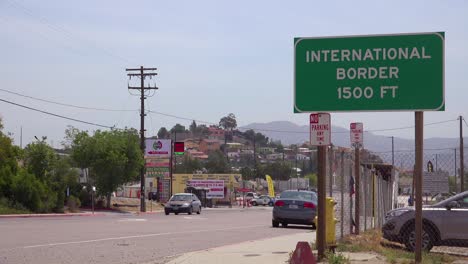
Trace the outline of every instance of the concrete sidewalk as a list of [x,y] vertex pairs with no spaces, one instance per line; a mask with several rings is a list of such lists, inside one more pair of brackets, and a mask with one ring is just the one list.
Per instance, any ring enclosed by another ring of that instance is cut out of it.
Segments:
[[[225,264],[285,264],[289,260],[290,254],[295,249],[297,242],[302,241],[310,242],[315,240],[315,232],[306,232],[297,234],[247,242],[199,251],[187,253],[177,257],[168,262],[167,264],[216,264],[220,263]],[[351,263],[365,263],[369,264],[386,263],[381,257],[371,253],[342,253],[351,260]]]

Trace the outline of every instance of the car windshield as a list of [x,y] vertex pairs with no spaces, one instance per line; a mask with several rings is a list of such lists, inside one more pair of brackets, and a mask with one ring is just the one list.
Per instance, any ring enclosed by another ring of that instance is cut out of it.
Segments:
[[281,192],[280,198],[283,199],[293,199],[306,200],[310,200],[316,202],[317,200],[317,196],[315,193],[311,192],[290,191],[287,191],[282,193]]
[[174,201],[189,201],[191,200],[191,196],[189,195],[175,195],[169,200]]

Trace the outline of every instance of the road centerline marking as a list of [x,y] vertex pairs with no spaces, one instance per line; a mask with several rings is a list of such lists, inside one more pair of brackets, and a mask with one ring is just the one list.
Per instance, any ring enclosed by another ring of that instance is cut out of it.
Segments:
[[96,239],[88,240],[75,241],[65,242],[51,243],[34,245],[21,247],[21,249],[28,249],[45,247],[49,247],[65,245],[78,244],[82,244],[99,242],[116,240],[140,238],[153,237],[171,235],[186,234],[190,234],[207,232],[220,231],[225,231],[243,229],[263,227],[266,225],[252,225],[250,226],[246,226],[226,228],[214,229],[205,229],[189,231],[181,232],[172,232],[156,233],[140,235],[129,236],[115,237]]

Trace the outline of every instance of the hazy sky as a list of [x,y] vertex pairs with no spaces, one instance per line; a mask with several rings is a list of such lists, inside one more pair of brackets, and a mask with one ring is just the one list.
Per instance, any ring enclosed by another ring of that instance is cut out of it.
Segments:
[[[461,114],[468,118],[468,1],[210,1],[51,1],[1,0],[0,5],[0,88],[26,95],[64,103],[96,108],[139,110],[139,97],[128,94],[125,68],[142,66],[158,68],[158,77],[152,80],[160,89],[146,101],[147,109],[177,116],[217,123],[222,116],[232,112],[237,116],[239,125],[280,120],[288,120],[300,125],[308,124],[308,114],[293,114],[293,37],[312,37],[346,35],[446,31],[445,88],[446,112],[425,112],[425,123],[456,119]],[[36,137],[47,136],[49,142],[58,148],[67,125],[93,131],[96,127],[61,119],[0,102],[0,113],[7,132],[12,132],[15,143],[19,144],[20,127],[23,127],[23,146]],[[0,90],[0,99],[6,100],[77,119],[110,126],[139,128],[139,112],[113,112],[71,108],[25,98]],[[348,128],[350,122],[361,121],[370,130],[410,126],[414,125],[414,113],[364,113],[332,114],[332,124]],[[190,121],[150,113],[146,119],[148,135],[154,135],[161,126],[172,127],[176,122],[187,125]],[[425,137],[457,137],[459,123],[453,122],[425,127]],[[411,138],[415,132],[411,129],[387,132],[383,134]],[[134,78],[130,84],[138,84]]]

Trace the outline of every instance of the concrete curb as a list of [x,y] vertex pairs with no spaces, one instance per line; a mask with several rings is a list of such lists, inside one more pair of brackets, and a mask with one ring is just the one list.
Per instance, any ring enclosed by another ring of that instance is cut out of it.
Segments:
[[64,217],[83,216],[102,216],[106,214],[102,213],[93,213],[95,214],[89,213],[67,213],[61,214],[55,213],[57,214],[14,214],[4,215],[0,215],[0,219],[3,218],[22,218],[41,217]]

